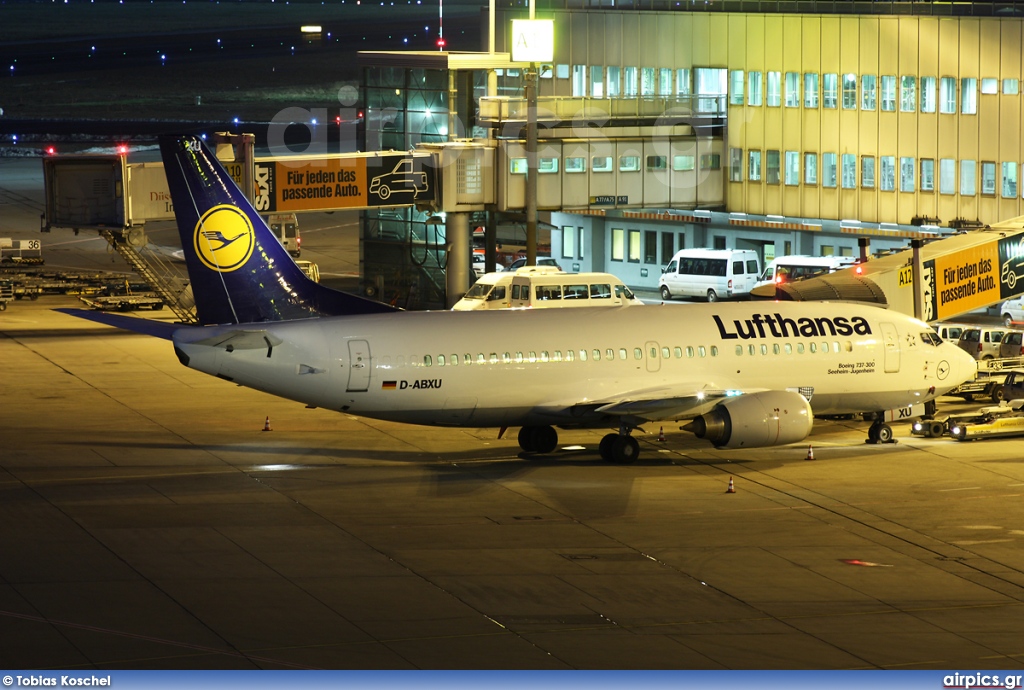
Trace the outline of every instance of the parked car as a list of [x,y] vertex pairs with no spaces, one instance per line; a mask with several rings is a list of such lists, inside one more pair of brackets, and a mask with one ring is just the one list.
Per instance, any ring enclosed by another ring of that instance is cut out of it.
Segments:
[[1003,302],[1000,308],[1000,313],[1005,326],[1010,327],[1013,322],[1024,322],[1024,298],[1016,298]]
[[948,422],[950,436],[959,441],[976,440],[986,438],[1014,436],[1024,435],[1024,400],[1018,399],[998,406],[981,408],[976,416],[952,418]]
[[[562,270],[560,266],[555,259],[548,257],[537,257],[535,266],[545,266],[556,267],[560,270]],[[513,272],[522,267],[526,266],[527,258],[519,258],[512,262],[506,270],[510,272]]]
[[944,341],[953,343],[957,343],[964,330],[970,327],[968,325],[955,323],[944,323],[940,322],[935,324],[936,331],[940,338]]
[[1024,331],[1007,331],[1000,342],[998,358],[1015,358],[1024,357]]
[[977,360],[985,360],[994,359],[999,356],[999,344],[1006,329],[996,329],[985,327],[971,327],[964,330],[958,341],[958,346]]

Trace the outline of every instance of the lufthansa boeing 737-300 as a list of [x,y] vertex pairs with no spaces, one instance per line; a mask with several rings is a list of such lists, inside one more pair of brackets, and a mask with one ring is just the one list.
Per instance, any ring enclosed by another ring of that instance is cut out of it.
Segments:
[[324,287],[306,278],[209,149],[196,137],[162,138],[161,150],[201,326],[191,326],[81,310],[63,310],[76,316],[171,340],[181,364],[229,381],[314,406],[367,417],[425,425],[471,427],[520,427],[519,444],[525,452],[548,453],[557,448],[557,428],[610,428],[599,445],[602,458],[615,463],[634,462],[640,449],[630,432],[651,421],[691,420],[684,428],[722,448],[750,448],[799,442],[809,435],[814,415],[873,413],[869,441],[890,441],[892,434],[881,412],[931,401],[975,375],[976,361],[954,345],[944,343],[926,323],[876,306],[844,302],[747,302],[611,308],[409,312]]

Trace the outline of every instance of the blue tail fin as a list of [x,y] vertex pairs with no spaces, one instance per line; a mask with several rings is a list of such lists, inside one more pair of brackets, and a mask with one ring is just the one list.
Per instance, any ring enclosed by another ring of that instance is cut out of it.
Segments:
[[216,158],[197,136],[161,137],[160,147],[200,323],[204,325],[292,320],[313,317],[392,312],[393,307],[328,288],[306,278]]

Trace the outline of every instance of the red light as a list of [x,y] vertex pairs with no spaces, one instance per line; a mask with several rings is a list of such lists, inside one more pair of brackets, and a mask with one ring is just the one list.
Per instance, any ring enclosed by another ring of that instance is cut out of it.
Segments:
[[51,145],[51,146],[46,147],[45,152],[48,155],[55,155],[56,151],[55,147]]
[[336,123],[340,125],[341,123],[341,119],[340,115],[338,116],[336,116]]
[[126,155],[129,150],[128,146],[124,144],[119,144],[116,148],[118,155]]
[[446,44],[445,39],[444,40],[442,36],[441,38],[438,38],[436,44],[439,48],[443,48]]
[[861,275],[863,271],[862,267],[858,265],[855,270],[855,271],[857,275]]
[[363,110],[359,110],[357,113],[357,117],[361,120],[364,116],[364,112]]
[[780,284],[784,282],[784,275],[780,274],[778,274],[775,280],[776,284]]

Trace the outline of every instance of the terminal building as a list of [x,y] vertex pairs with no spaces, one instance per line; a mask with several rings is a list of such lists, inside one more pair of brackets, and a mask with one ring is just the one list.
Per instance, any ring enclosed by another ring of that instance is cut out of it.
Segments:
[[[755,249],[764,263],[782,253],[855,256],[864,237],[874,251],[904,248],[910,239],[930,237],[1024,215],[1019,177],[1024,160],[1020,84],[1024,68],[1024,17],[1004,13],[1004,3],[859,2],[647,2],[628,5],[564,0],[539,4],[536,16],[554,21],[554,60],[537,66],[539,87],[538,204],[545,239],[540,246],[568,270],[611,271],[631,286],[655,288],[661,269],[677,249],[692,247]],[[471,226],[494,227],[500,242],[522,231],[523,119],[525,65],[508,62],[511,19],[526,17],[526,8],[498,8],[493,54],[362,53],[366,150],[399,150],[457,140],[487,141],[493,150],[495,196],[472,216]],[[436,301],[447,247],[435,212],[413,208],[365,212],[363,268],[367,285],[390,285],[398,273],[425,303]],[[488,51],[487,11],[482,18],[483,51]]]

